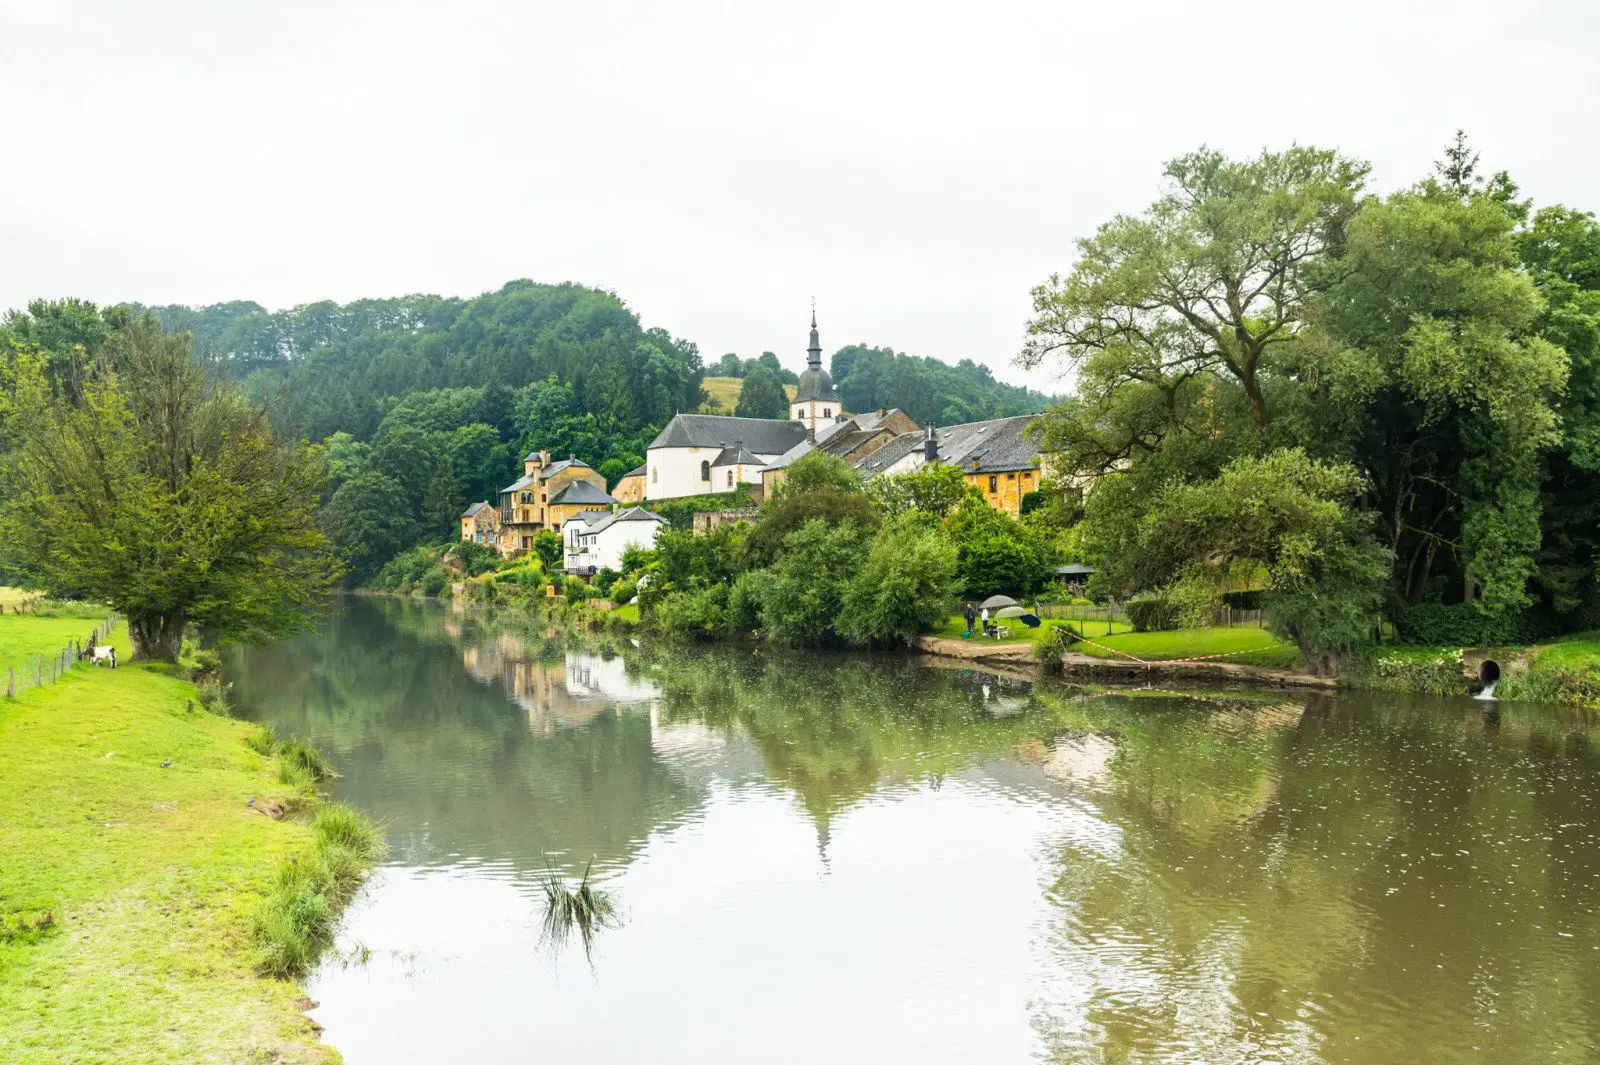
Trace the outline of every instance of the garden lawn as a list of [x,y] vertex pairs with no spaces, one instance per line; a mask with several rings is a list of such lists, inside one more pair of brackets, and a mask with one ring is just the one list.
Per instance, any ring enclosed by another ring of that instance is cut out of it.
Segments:
[[1209,628],[1139,633],[1128,632],[1106,637],[1093,635],[1092,628],[1088,640],[1094,643],[1081,642],[1072,646],[1074,652],[1102,658],[1120,658],[1118,650],[1146,661],[1154,661],[1227,654],[1218,661],[1281,669],[1293,668],[1300,660],[1299,650],[1264,629],[1213,627]]
[[[998,623],[1010,626],[1011,636],[1004,638],[991,638],[983,635],[975,629],[974,634],[967,638],[968,642],[990,646],[1020,646],[1038,643],[1055,627],[1075,627],[1077,622],[1064,619],[1045,619],[1038,628],[1030,629],[1018,619],[1008,619]],[[932,632],[933,637],[961,640],[966,629],[964,614],[950,616],[943,625]],[[1104,630],[1104,623],[1090,622],[1090,633]],[[1114,627],[1120,632],[1128,627],[1118,622]],[[975,622],[975,626],[981,627],[981,622]]]
[[47,668],[50,660],[57,655],[73,640],[84,642],[100,622],[101,618],[42,617],[25,614],[8,614],[0,616],[0,698],[4,695],[4,672],[7,667],[15,667],[20,675],[25,667],[32,668],[38,656],[45,656]]
[[634,601],[617,607],[612,611],[614,615],[631,624],[635,625],[639,624],[640,619],[638,602]]
[[[59,1063],[299,1062],[337,1060],[317,1043],[294,983],[259,978],[252,969],[251,915],[285,859],[312,851],[312,832],[306,823],[269,820],[246,805],[251,796],[281,795],[273,762],[244,745],[250,725],[186,708],[195,688],[155,667],[125,665],[115,671],[82,664],[57,683],[0,701],[0,934],[0,1060],[12,1065]],[[114,639],[122,655],[128,651],[125,628]]]

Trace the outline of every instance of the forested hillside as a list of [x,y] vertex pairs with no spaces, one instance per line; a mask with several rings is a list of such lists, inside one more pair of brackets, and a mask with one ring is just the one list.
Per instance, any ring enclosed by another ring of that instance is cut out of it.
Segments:
[[[77,300],[39,301],[6,317],[0,338],[42,353],[63,374],[79,348],[93,356],[143,311],[153,315],[166,330],[192,333],[197,349],[267,411],[284,437],[325,443],[329,465],[326,520],[335,539],[351,552],[351,571],[358,580],[416,542],[450,537],[458,514],[470,501],[490,499],[520,471],[520,457],[535,449],[582,458],[615,483],[623,473],[643,463],[647,445],[674,413],[701,408],[705,373],[696,344],[650,328],[614,294],[571,284],[548,285],[518,280],[470,300],[421,295],[338,304],[323,301],[272,313],[248,300],[194,308],[179,306],[99,308]],[[995,382],[986,369],[966,361],[956,367],[876,349],[845,348],[833,360],[855,409],[900,405],[920,419],[980,417],[1041,409],[1045,397]],[[725,358],[720,362],[769,384],[770,402],[755,405],[754,388],[746,411],[781,417],[786,409],[775,355]]]
[[901,409],[919,423],[935,422],[944,425],[1040,412],[1053,399],[1028,388],[996,381],[988,367],[965,358],[953,366],[935,359],[896,352],[892,349],[851,344],[840,349],[831,357],[830,372],[846,409],[856,413],[881,407]]

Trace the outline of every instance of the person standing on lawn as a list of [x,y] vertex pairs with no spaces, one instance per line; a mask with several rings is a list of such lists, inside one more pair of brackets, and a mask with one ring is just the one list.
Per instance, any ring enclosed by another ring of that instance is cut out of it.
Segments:
[[983,632],[987,635],[989,631],[989,625],[990,613],[989,608],[986,606],[982,608],[981,617]]
[[970,636],[972,634],[976,617],[976,612],[972,602],[967,602],[965,609],[965,613],[966,635]]

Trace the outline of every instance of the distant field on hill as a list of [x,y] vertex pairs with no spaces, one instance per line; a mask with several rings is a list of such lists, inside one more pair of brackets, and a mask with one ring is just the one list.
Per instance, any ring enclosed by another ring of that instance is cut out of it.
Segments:
[[[711,399],[718,407],[720,413],[731,414],[737,403],[742,382],[742,378],[730,377],[705,377],[703,381],[703,387]],[[786,395],[792,399],[796,390],[795,385],[784,385]],[[708,411],[712,409],[709,402],[704,408]]]

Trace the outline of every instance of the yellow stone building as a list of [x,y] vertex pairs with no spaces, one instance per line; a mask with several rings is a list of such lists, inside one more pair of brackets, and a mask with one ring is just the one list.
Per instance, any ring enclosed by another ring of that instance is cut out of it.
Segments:
[[504,557],[529,549],[536,534],[547,529],[559,532],[563,521],[580,512],[608,508],[618,501],[606,491],[605,478],[591,467],[570,455],[567,460],[552,462],[548,451],[529,453],[524,460],[524,475],[499,493],[499,533],[496,546]]
[[473,542],[488,546],[496,546],[500,524],[498,511],[487,502],[477,502],[470,505],[460,518],[461,527],[460,539],[465,542]]

